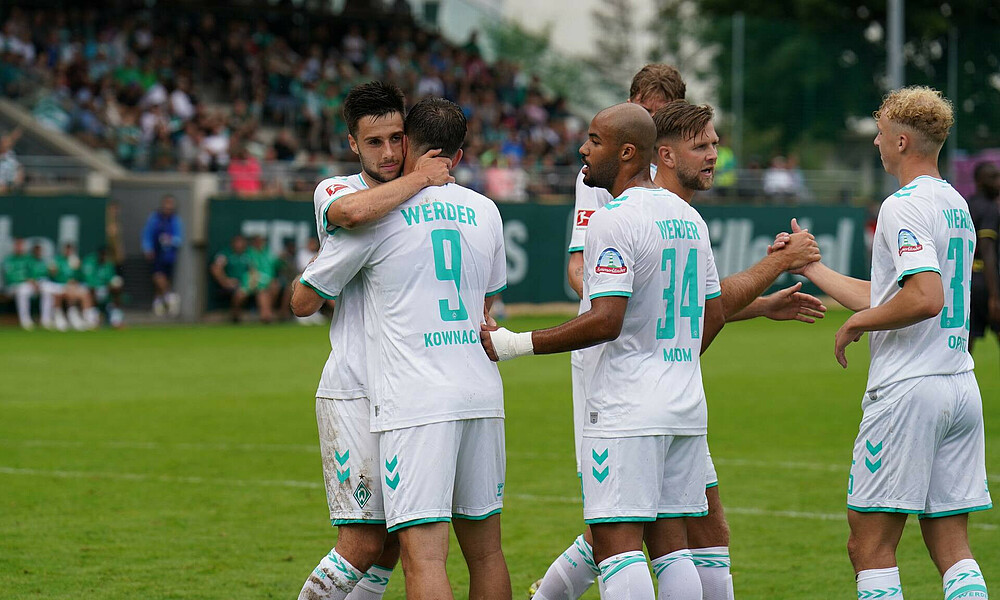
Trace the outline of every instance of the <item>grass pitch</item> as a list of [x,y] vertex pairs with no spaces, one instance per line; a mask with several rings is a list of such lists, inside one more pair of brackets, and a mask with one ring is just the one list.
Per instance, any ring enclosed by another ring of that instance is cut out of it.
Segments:
[[[4,598],[294,598],[307,574],[335,541],[327,516],[318,453],[313,394],[329,346],[324,328],[246,326],[148,329],[72,334],[0,331],[0,595]],[[734,582],[739,599],[854,598],[855,588],[846,550],[845,494],[852,442],[857,429],[867,368],[866,344],[849,348],[850,370],[842,371],[833,358],[833,334],[847,313],[833,313],[821,324],[751,322],[728,325],[705,358],[704,370],[710,410],[710,442],[731,527]],[[504,516],[505,549],[517,599],[583,528],[573,456],[568,355],[525,358],[501,365],[506,389],[508,470]],[[975,350],[986,417],[988,473],[1000,482],[1000,356],[994,339]],[[940,582],[913,521],[907,528],[898,554],[907,598],[940,598]],[[1000,588],[1000,511],[973,514],[970,537],[988,582]],[[459,598],[466,594],[467,576],[456,545],[448,567]],[[559,322],[558,318],[515,319],[508,325],[521,331]],[[403,574],[397,569],[385,598],[403,598]]]

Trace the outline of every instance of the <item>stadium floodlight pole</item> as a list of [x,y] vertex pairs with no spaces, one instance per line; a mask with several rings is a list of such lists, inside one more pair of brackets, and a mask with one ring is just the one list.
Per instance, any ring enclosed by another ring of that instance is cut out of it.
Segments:
[[736,160],[737,168],[743,168],[742,156],[743,140],[744,96],[745,29],[745,13],[737,11],[732,18],[732,46],[733,50],[732,65],[732,100],[733,122],[731,127],[732,149]]
[[[905,75],[903,50],[904,38],[904,0],[887,0],[887,86],[890,91],[902,88],[905,84]],[[886,172],[883,181],[883,187],[886,191],[886,195],[895,191],[898,187],[896,180]]]

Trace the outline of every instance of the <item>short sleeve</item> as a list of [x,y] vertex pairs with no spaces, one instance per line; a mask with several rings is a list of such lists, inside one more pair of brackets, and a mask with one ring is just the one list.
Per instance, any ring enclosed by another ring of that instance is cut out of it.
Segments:
[[324,298],[332,299],[339,295],[345,285],[352,280],[366,264],[374,249],[376,224],[353,230],[337,230],[336,235],[329,236],[323,244],[315,260],[307,266],[300,279],[300,283],[311,288]]
[[502,220],[497,209],[494,213],[495,225],[495,236],[494,253],[492,265],[487,288],[486,296],[492,296],[498,294],[504,290],[507,284],[506,271],[506,263],[505,244]]
[[896,281],[901,287],[905,278],[914,274],[927,271],[941,272],[933,232],[933,223],[936,216],[921,198],[914,197],[906,200],[889,199],[883,204],[879,217],[882,222],[882,230],[894,264]]
[[707,248],[707,270],[705,284],[706,300],[715,298],[721,296],[721,288],[720,279],[711,245],[709,244]]
[[573,211],[574,224],[568,249],[568,253],[582,252],[584,248],[587,230],[590,219],[598,209],[605,203],[601,202],[600,194],[608,194],[604,189],[590,187],[583,183],[583,175],[581,170],[576,180],[574,213]]
[[322,239],[323,232],[329,233],[337,229],[336,225],[330,224],[327,220],[327,211],[330,205],[336,200],[356,191],[356,190],[342,181],[334,179],[330,179],[322,182],[318,185],[314,192],[314,207],[317,226],[317,231]]
[[607,296],[623,296],[628,297],[632,296],[636,250],[623,210],[613,214],[612,210],[602,209],[595,214],[590,224],[584,248],[585,276],[590,299]]

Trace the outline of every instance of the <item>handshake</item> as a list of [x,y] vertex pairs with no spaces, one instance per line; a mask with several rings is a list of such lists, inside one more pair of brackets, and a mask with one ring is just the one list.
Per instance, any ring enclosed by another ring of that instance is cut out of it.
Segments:
[[814,236],[806,229],[802,229],[794,217],[791,221],[791,233],[783,232],[777,234],[773,243],[768,246],[767,253],[772,259],[781,260],[782,270],[797,274],[802,275],[810,264],[821,261],[821,253]]

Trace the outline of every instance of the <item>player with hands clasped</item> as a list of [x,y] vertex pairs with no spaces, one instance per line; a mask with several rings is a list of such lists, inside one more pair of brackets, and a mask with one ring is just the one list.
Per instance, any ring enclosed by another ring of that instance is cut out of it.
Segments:
[[885,170],[898,179],[902,187],[883,201],[878,218],[873,247],[871,282],[846,277],[817,262],[805,266],[801,273],[854,313],[835,334],[835,357],[845,369],[848,363],[844,349],[870,331],[871,362],[861,424],[855,443],[848,489],[849,554],[855,569],[858,597],[900,600],[903,596],[895,554],[908,514],[917,514],[929,553],[942,576],[945,600],[989,598],[984,577],[972,554],[967,535],[968,513],[992,508],[986,477],[982,400],[968,349],[971,270],[977,235],[965,201],[940,175],[936,161],[953,123],[952,105],[937,91],[924,87],[909,87],[889,93],[876,113],[878,133],[875,139]]
[[587,141],[580,149],[584,163],[584,184],[607,189],[615,199],[592,215],[584,248],[584,293],[592,300],[590,310],[555,328],[517,334],[503,329],[481,332],[483,346],[494,361],[530,354],[562,352],[602,344],[585,357],[587,399],[582,448],[585,521],[592,529],[594,562],[599,566],[601,595],[606,599],[655,597],[646,559],[642,551],[644,539],[662,590],[670,590],[671,598],[701,600],[702,588],[686,537],[683,517],[706,514],[705,482],[707,411],[698,357],[724,325],[721,293],[706,224],[697,212],[674,193],[654,187],[649,175],[649,162],[656,139],[656,127],[646,110],[628,102],[601,111],[591,122]]

